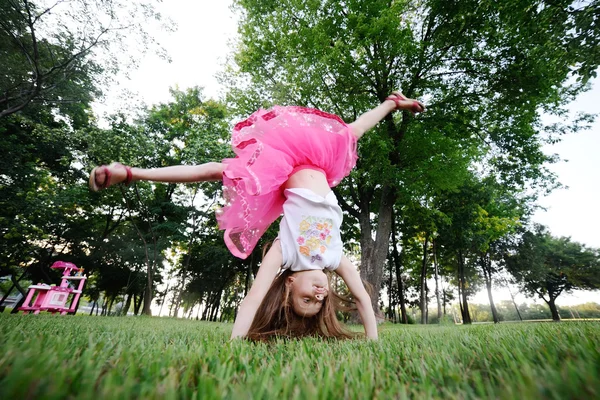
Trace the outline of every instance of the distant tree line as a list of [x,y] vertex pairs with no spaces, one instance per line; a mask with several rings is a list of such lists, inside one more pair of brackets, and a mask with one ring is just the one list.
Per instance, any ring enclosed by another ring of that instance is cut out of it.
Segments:
[[[547,304],[532,303],[524,302],[517,305],[510,300],[502,300],[496,303],[496,308],[501,322],[504,321],[512,322],[529,321],[548,321],[552,320],[552,313]],[[600,304],[591,302],[568,306],[557,306],[561,320],[565,320],[600,319]],[[489,304],[481,304],[471,303],[469,306],[473,323],[492,323],[494,322],[491,310]],[[439,320],[435,314],[429,317],[428,323],[433,324],[452,324],[461,323],[460,310],[457,304],[449,308],[446,314]],[[420,319],[420,310],[417,308],[408,308],[408,324],[418,323]],[[396,320],[390,320],[390,322],[399,322]]]

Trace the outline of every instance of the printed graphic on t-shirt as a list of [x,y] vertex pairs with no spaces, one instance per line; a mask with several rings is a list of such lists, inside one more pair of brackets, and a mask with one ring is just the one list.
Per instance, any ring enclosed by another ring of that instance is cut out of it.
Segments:
[[329,218],[307,216],[303,216],[299,226],[299,235],[297,239],[300,254],[310,258],[312,264],[313,263],[323,260],[322,255],[327,251],[327,247],[330,243],[332,239],[331,232],[333,225],[333,220]]

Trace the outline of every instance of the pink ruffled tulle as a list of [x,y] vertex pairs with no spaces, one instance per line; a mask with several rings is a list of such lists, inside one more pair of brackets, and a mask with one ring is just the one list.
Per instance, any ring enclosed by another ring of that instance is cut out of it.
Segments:
[[251,115],[248,119],[237,124],[232,132],[232,146],[237,158],[224,160],[223,185],[225,204],[216,214],[220,229],[225,230],[224,241],[234,256],[244,259],[251,253],[259,239],[269,226],[281,215],[285,198],[281,188],[295,168],[304,166],[315,167],[324,171],[327,177],[330,187],[336,186],[351,170],[357,161],[356,144],[357,140],[348,127],[339,117],[312,108],[276,106],[269,110],[260,110]]

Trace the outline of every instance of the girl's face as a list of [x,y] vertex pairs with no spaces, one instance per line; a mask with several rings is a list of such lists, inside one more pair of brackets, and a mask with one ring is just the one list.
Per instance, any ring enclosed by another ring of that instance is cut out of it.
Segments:
[[321,310],[323,303],[329,292],[329,282],[326,274],[321,270],[309,270],[297,272],[287,278],[286,284],[290,290],[292,298],[292,306],[295,313],[301,316],[307,317],[311,317],[315,315]]

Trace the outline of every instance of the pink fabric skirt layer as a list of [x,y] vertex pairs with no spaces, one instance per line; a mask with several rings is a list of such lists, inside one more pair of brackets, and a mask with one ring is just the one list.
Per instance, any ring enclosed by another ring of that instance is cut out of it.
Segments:
[[225,204],[216,214],[220,229],[225,230],[224,240],[232,254],[243,259],[249,255],[264,232],[282,214],[284,199],[282,187],[293,172],[304,167],[319,169],[325,173],[330,187],[336,186],[354,167],[357,159],[356,146],[357,140],[348,127],[339,117],[312,108],[276,106],[269,110],[260,110],[235,126],[232,135],[232,147],[237,157],[224,160],[223,185]]

